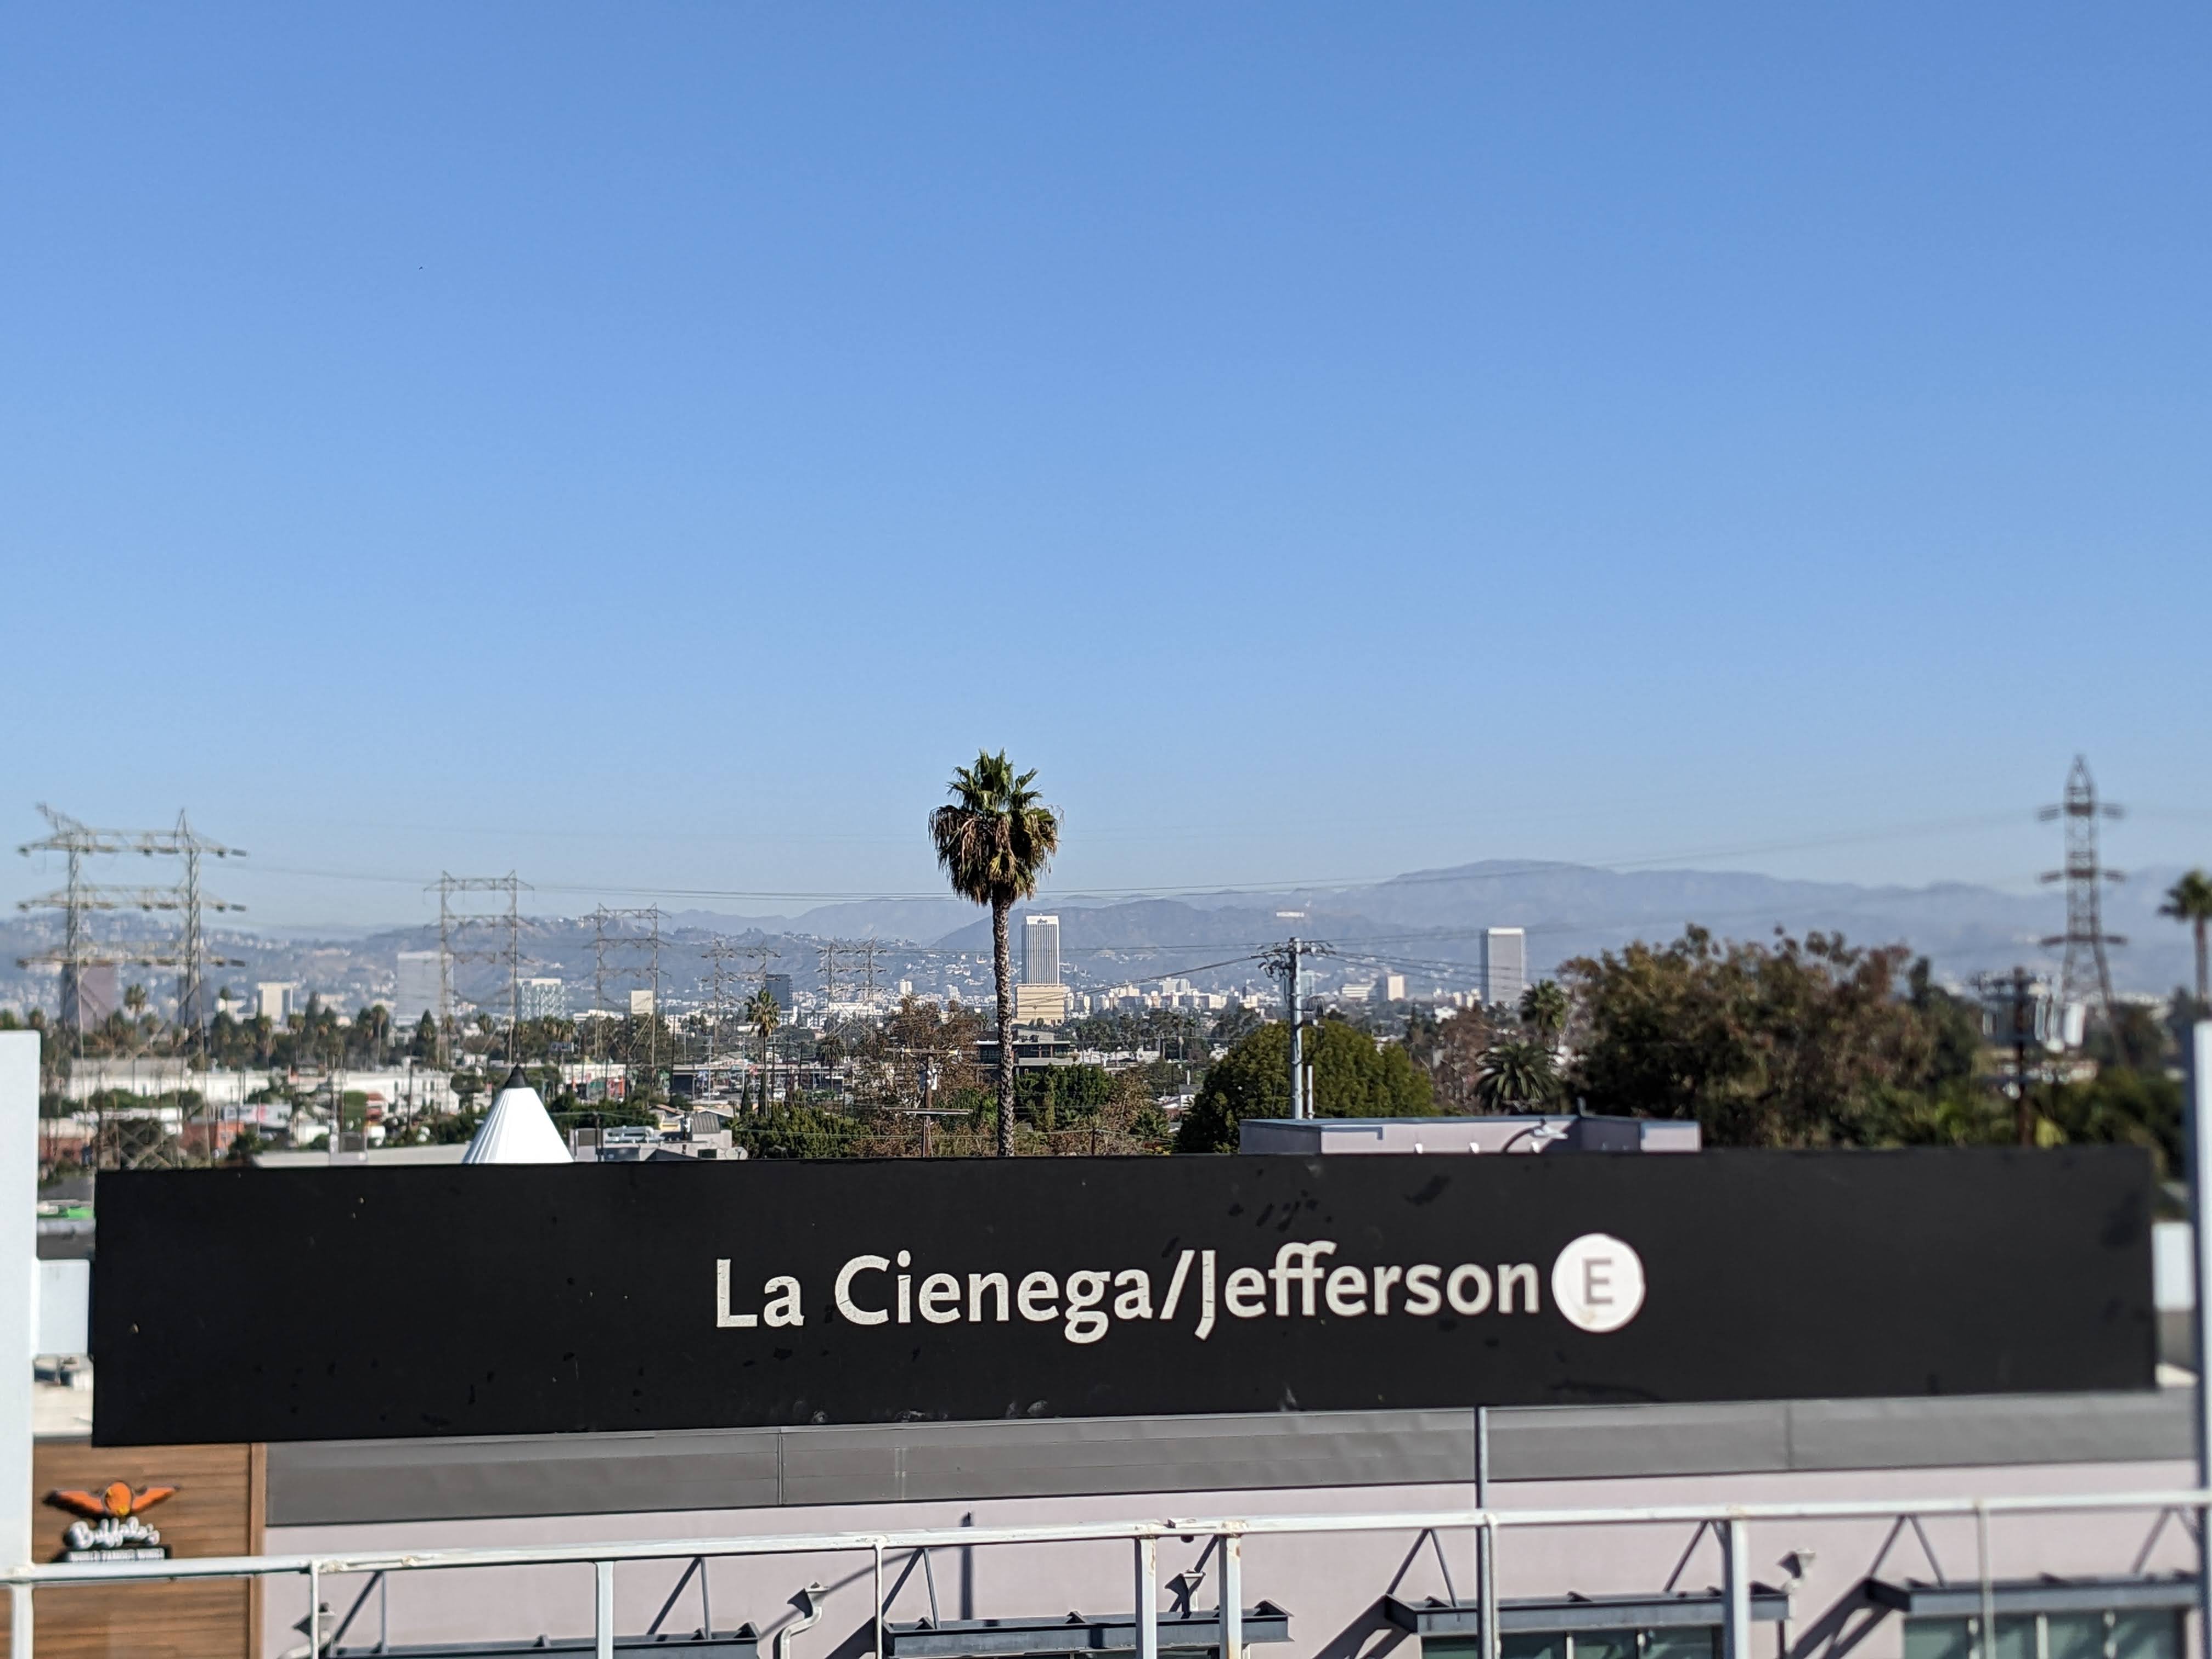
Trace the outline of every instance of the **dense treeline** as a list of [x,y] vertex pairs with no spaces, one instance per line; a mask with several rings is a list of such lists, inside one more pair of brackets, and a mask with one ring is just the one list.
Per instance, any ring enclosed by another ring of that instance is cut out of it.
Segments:
[[[1985,1045],[1979,1006],[1942,989],[1904,947],[1863,948],[1822,933],[1762,943],[1724,942],[1693,927],[1666,945],[1642,944],[1565,963],[1559,982],[1533,986],[1516,1008],[1473,1008],[1445,1018],[1416,1006],[1397,1039],[1325,1018],[1310,1031],[1317,1113],[1344,1117],[1550,1109],[1698,1121],[1710,1146],[1814,1148],[2013,1143],[2022,1116],[2002,1054]],[[2039,1049],[2031,1054],[2025,1118],[2037,1145],[2116,1142],[2147,1146],[2168,1169],[2180,1158],[2181,1103],[2172,1026],[2194,1000],[2178,992],[2170,1019],[2132,1004],[2091,1035],[2087,1055],[2062,1060]],[[1242,1117],[1284,1115],[1288,1109],[1286,1033],[1277,1023],[1244,1037],[1212,1068],[1176,1134],[1178,1152],[1233,1150]]]

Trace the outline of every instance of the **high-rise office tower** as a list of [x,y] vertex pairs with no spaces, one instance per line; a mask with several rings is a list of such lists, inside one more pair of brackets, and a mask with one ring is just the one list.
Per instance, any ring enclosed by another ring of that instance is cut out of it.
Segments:
[[1483,1000],[1487,1004],[1516,1006],[1528,984],[1527,976],[1525,929],[1516,927],[1489,927],[1485,933],[1481,971]]
[[1027,985],[1059,985],[1061,981],[1060,925],[1058,915],[1030,914],[1024,917],[1022,982]]

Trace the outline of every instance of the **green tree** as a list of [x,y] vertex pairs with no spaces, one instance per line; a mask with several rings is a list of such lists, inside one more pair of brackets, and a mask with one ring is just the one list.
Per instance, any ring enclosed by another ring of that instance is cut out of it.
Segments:
[[[1316,1115],[1327,1117],[1389,1117],[1434,1115],[1435,1109],[1430,1080],[1414,1066],[1401,1044],[1377,1042],[1366,1033],[1332,1018],[1306,1028],[1304,1050],[1313,1066]],[[1208,1071],[1197,1097],[1178,1126],[1174,1148],[1178,1153],[1235,1151],[1240,1121],[1246,1117],[1281,1117],[1288,1112],[1288,1033],[1279,1021],[1264,1025],[1239,1042]]]
[[1715,1146],[1808,1146],[1894,1144],[1899,1092],[1923,1098],[1932,1082],[1936,1046],[1929,1019],[1896,991],[1907,953],[1901,946],[1865,951],[1819,932],[1765,945],[1718,942],[1695,926],[1664,948],[1642,944],[1565,964],[1565,975],[1579,1003],[1584,1030],[1569,1086],[1596,1110],[1641,1116],[1695,1117]]
[[1551,1048],[1541,1039],[1508,1037],[1493,1042],[1482,1055],[1482,1070],[1477,1084],[1478,1098],[1486,1110],[1495,1113],[1542,1109],[1554,1101],[1561,1086]]
[[2166,891],[2158,914],[2187,924],[2192,928],[2195,951],[2195,980],[2197,1004],[2200,1011],[2212,1009],[2212,984],[2208,984],[2208,924],[2212,924],[2212,879],[2201,866],[2185,872]]
[[1060,842],[1060,819],[1030,787],[1036,775],[1034,769],[1017,775],[1003,752],[981,752],[974,767],[957,769],[948,788],[952,801],[931,813],[928,829],[936,855],[955,893],[975,902],[989,906],[992,916],[998,1039],[997,1134],[999,1156],[1012,1156],[1015,1093],[1013,1011],[1008,917],[1012,904],[1032,896]]

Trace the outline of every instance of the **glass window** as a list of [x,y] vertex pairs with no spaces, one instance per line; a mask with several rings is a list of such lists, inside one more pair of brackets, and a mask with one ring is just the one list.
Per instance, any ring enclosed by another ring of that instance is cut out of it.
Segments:
[[2181,1659],[2181,1613],[2171,1609],[2115,1613],[2112,1622],[2112,1659]]
[[1638,1659],[1638,1632],[1632,1628],[1573,1632],[1572,1659]]
[[1905,1659],[1976,1659],[1972,1621],[1958,1619],[1909,1618],[1905,1624]]
[[[1563,1633],[1508,1633],[1501,1635],[1500,1659],[1566,1659],[1567,1638]],[[1480,1659],[1480,1642],[1468,1650],[1474,1659]],[[1424,1643],[1425,1658],[1430,1644]]]
[[2037,1615],[2000,1615],[1996,1621],[1997,1633],[1996,1651],[1998,1659],[2038,1659],[2036,1634]]
[[2105,1613],[2054,1613],[2047,1618],[2047,1659],[2105,1659],[2107,1620]]
[[1711,1626],[1653,1629],[1644,1632],[1644,1659],[1717,1659],[1719,1629]]

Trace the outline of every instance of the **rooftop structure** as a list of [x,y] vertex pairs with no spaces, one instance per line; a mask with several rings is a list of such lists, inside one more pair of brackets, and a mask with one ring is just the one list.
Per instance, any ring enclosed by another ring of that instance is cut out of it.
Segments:
[[464,1164],[567,1164],[573,1161],[570,1152],[554,1127],[539,1095],[527,1083],[519,1065],[512,1070],[467,1149]]
[[1602,1116],[1527,1115],[1455,1117],[1247,1119],[1239,1125],[1239,1152],[1304,1156],[1382,1152],[1425,1154],[1603,1152],[1694,1152],[1701,1150],[1701,1129],[1696,1121]]

